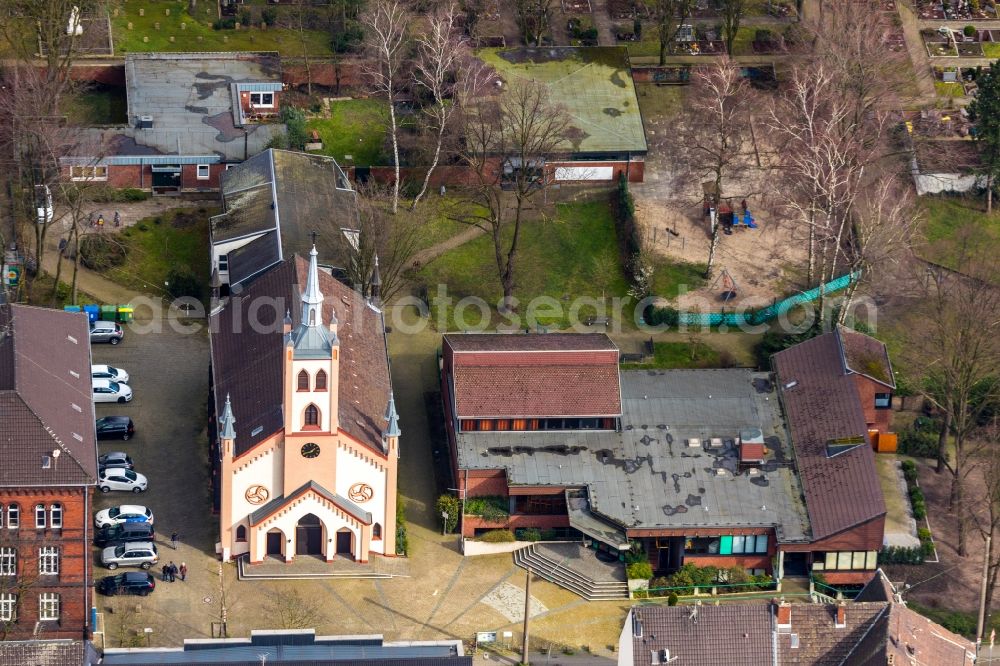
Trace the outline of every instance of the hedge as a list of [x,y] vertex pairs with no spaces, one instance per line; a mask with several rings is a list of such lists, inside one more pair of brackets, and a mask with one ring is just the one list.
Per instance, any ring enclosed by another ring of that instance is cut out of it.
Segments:
[[501,496],[477,496],[475,497],[468,497],[465,502],[464,509],[464,514],[479,516],[485,520],[491,522],[504,522],[509,516],[509,504],[507,499]]
[[498,529],[486,532],[477,539],[480,541],[490,543],[508,543],[516,541],[515,536],[511,530],[507,529]]
[[633,580],[639,579],[648,580],[653,577],[653,571],[650,562],[633,562],[635,563],[628,564],[626,568],[628,579]]
[[925,557],[923,544],[921,546],[910,548],[898,546],[889,546],[882,549],[878,555],[878,564],[923,564]]
[[738,566],[723,568],[712,566],[699,567],[693,563],[683,564],[679,570],[670,576],[653,578],[649,585],[650,596],[667,596],[672,593],[683,595],[692,594],[695,588],[707,588],[718,586],[718,593],[731,593],[769,589],[774,582],[770,575],[751,575],[743,568]]
[[[458,498],[453,495],[447,494],[443,494],[437,499],[435,507],[437,516],[444,524],[443,526],[446,533],[450,533],[454,531],[458,523],[460,508],[460,504]],[[444,513],[448,513],[448,519],[443,518]]]

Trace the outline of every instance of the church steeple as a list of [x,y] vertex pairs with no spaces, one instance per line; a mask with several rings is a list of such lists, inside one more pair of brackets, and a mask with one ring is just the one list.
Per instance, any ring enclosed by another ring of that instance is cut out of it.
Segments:
[[389,399],[385,414],[385,418],[388,423],[383,434],[384,438],[397,438],[401,435],[398,422],[398,415],[394,400],[394,394],[390,391]]
[[230,398],[230,394],[227,394],[223,413],[220,420],[221,429],[220,438],[228,440],[234,440],[236,435],[235,430],[235,419],[232,410]]
[[322,305],[324,298],[319,288],[318,267],[318,253],[314,242],[310,254],[310,260],[305,290],[301,294],[302,310],[301,323],[307,326],[322,326]]

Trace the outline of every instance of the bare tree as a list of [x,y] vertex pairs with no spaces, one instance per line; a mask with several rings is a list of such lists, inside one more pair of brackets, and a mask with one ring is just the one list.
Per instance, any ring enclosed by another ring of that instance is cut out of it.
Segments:
[[269,606],[269,614],[279,629],[301,629],[314,628],[326,619],[322,609],[322,604],[319,598],[315,596],[304,597],[295,590],[277,590],[268,595],[270,601]]
[[516,0],[516,8],[518,20],[526,45],[540,46],[546,34],[549,30],[552,18],[552,0]]
[[403,5],[397,0],[373,0],[363,21],[367,29],[368,46],[371,56],[364,69],[372,91],[386,100],[388,106],[390,138],[393,152],[394,176],[392,206],[393,215],[398,211],[400,172],[398,129],[396,105],[404,77],[402,72],[404,60],[408,48],[407,29],[410,18]]
[[431,163],[426,172],[421,188],[412,201],[412,211],[426,192],[433,172],[439,163],[444,136],[458,108],[455,99],[456,88],[461,82],[470,80],[467,70],[460,73],[460,68],[473,70],[479,61],[471,58],[464,39],[454,34],[454,25],[458,10],[454,0],[438,8],[429,20],[427,31],[416,39],[417,51],[413,71],[413,81],[416,87],[423,90],[431,99],[423,108],[428,130],[434,134],[435,142]]
[[307,80],[307,94],[311,99],[313,92],[312,65],[310,55],[310,50],[307,37],[307,31],[311,28],[311,23],[314,17],[314,13],[311,9],[311,4],[305,0],[298,0],[295,5],[293,16],[294,24],[294,28],[297,34]]
[[659,65],[663,67],[668,52],[673,53],[677,36],[680,30],[680,26],[685,24],[690,17],[695,6],[695,0],[643,0],[649,9],[656,26],[659,43]]
[[749,153],[746,143],[748,139],[749,87],[737,66],[723,56],[717,62],[695,74],[692,93],[685,118],[679,132],[681,152],[684,156],[686,169],[700,187],[707,184],[708,194],[712,199],[712,212],[710,216],[710,246],[705,275],[709,278],[713,271],[721,230],[719,207],[727,187],[749,167]]
[[570,119],[565,110],[551,102],[546,88],[537,82],[518,79],[493,96],[466,101],[465,146],[462,157],[476,178],[476,184],[469,189],[469,201],[453,212],[452,219],[478,228],[489,234],[494,246],[494,257],[503,294],[502,311],[510,311],[513,306],[516,261],[522,225],[529,205],[539,193],[543,192],[554,176],[554,172],[546,166],[546,159],[562,150],[570,128]]
[[984,540],[989,537],[988,545],[983,554],[987,564],[986,597],[985,609],[990,612],[1000,573],[1000,546],[997,542],[1000,537],[1000,425],[994,416],[993,422],[980,433],[985,440],[984,455],[979,465],[984,481],[984,494],[979,503],[985,510],[985,516],[982,511],[975,514],[975,525]]
[[980,446],[973,437],[986,414],[1000,403],[1000,378],[996,375],[1000,364],[1000,292],[996,286],[999,276],[989,249],[974,248],[959,261],[960,273],[939,269],[931,270],[929,283],[922,307],[913,309],[921,321],[923,334],[911,338],[904,353],[906,362],[923,375],[918,389],[930,403],[939,410],[942,420],[939,436],[937,473],[947,470],[951,475],[950,507],[958,521],[958,551],[961,556],[966,554],[967,519],[964,492],[965,482]]
[[403,273],[416,250],[421,220],[416,213],[394,217],[390,212],[392,194],[383,186],[370,182],[358,190],[359,227],[356,246],[352,243],[347,277],[365,297],[373,297],[372,286],[374,274],[378,273],[380,282],[378,297],[383,302],[390,302],[405,284]]
[[731,58],[734,54],[733,50],[736,37],[737,37],[742,19],[745,13],[746,0],[722,0],[721,5],[722,33],[728,54]]

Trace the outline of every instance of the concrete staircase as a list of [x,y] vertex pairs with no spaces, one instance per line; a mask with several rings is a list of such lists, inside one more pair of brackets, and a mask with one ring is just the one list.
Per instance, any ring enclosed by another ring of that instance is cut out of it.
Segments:
[[[532,573],[561,587],[575,593],[589,601],[622,600],[629,598],[627,582],[612,580],[596,580],[589,576],[570,567],[568,558],[564,558],[560,561],[554,558],[548,553],[544,553],[533,544],[513,552],[514,563],[521,568],[530,569]],[[579,546],[584,551],[589,550]]]

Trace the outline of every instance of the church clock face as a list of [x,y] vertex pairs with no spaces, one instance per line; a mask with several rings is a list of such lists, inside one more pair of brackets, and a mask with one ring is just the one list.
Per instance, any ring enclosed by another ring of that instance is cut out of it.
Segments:
[[320,448],[318,444],[309,442],[303,445],[301,449],[301,455],[305,458],[311,459],[320,456]]

